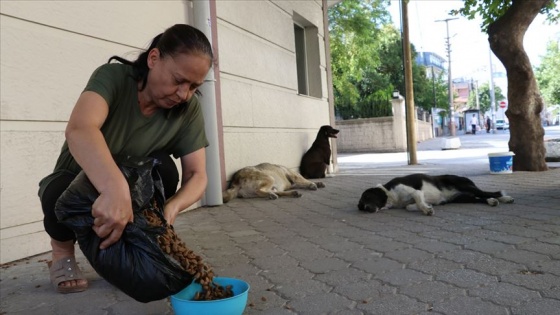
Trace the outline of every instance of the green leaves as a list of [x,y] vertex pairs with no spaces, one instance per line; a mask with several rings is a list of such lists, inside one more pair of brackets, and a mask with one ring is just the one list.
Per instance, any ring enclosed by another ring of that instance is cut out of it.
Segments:
[[[487,32],[488,26],[504,15],[507,10],[517,1],[529,1],[527,0],[464,0],[464,7],[458,10],[453,10],[449,13],[452,15],[461,15],[469,19],[473,19],[479,15],[482,19],[481,29],[483,32]],[[548,4],[539,12],[547,15],[547,18],[550,22],[554,23],[558,21],[560,17],[560,10],[556,4],[557,0],[550,0]]]
[[[398,89],[403,95],[405,91],[401,37],[399,32],[392,24],[388,9],[389,0],[346,0],[329,9],[329,23],[331,50],[331,62],[333,74],[333,83],[335,99],[335,108],[338,114],[344,118],[374,117],[386,115],[393,89]],[[427,109],[433,107],[435,100],[442,100],[444,105],[447,98],[447,89],[441,89],[441,80],[432,80],[427,78],[423,67],[413,62],[413,75],[415,99],[415,105]],[[416,54],[413,47],[413,60]],[[433,96],[436,88],[437,95]]]
[[550,41],[547,46],[546,54],[542,57],[540,66],[536,67],[535,74],[541,93],[546,105],[553,105],[560,104],[560,50],[558,41]]

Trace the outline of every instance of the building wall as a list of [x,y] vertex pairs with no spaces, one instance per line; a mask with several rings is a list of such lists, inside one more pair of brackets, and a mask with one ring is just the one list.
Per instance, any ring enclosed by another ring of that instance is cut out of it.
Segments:
[[[218,22],[218,40],[220,47],[220,75],[225,166],[227,179],[236,171],[245,166],[266,162],[281,164],[297,170],[302,156],[311,145],[321,125],[329,124],[329,111],[327,86],[321,1],[280,1],[216,1],[216,7]],[[313,40],[318,44],[319,50],[320,81],[322,98],[298,95],[294,30],[294,22],[301,22],[300,19],[317,28],[318,34]]]
[[[72,108],[93,70],[114,54],[134,59],[137,51],[146,47],[154,36],[173,24],[187,22],[188,3],[184,1],[2,1],[0,8],[1,69],[0,74],[1,105],[0,142],[1,179],[0,188],[0,264],[50,250],[49,239],[44,231],[42,221],[43,215],[37,195],[38,181],[52,171],[64,139],[64,130]],[[156,19],[153,12],[158,12]]]
[[[392,99],[393,116],[387,117],[382,117],[336,121],[336,125],[340,132],[337,139],[337,145],[339,153],[370,152],[405,152],[407,149],[407,144],[405,102],[403,98]],[[434,137],[432,122],[420,120],[416,119],[416,141],[424,141]]]
[[337,121],[337,127],[340,131],[338,135],[337,142],[338,151],[341,153],[364,152],[398,152],[396,142],[393,131],[393,117],[375,117],[377,118],[353,119],[349,120]]
[[[376,152],[406,152],[406,146],[399,142],[395,131],[393,117],[379,117],[377,118],[357,119],[351,120],[337,121],[336,125],[340,132],[336,141],[339,153]],[[422,121],[417,121],[417,141],[423,141],[434,138],[431,123]],[[404,135],[405,140],[407,135]]]

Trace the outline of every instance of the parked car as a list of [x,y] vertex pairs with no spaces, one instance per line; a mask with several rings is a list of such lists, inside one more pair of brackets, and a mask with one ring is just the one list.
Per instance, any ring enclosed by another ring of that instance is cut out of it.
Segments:
[[509,128],[509,123],[506,121],[501,119],[497,119],[495,125],[497,130],[508,130]]

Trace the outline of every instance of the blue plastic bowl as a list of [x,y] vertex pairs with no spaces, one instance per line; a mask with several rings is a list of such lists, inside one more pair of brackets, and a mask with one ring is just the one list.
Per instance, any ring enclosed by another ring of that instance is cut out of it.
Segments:
[[233,297],[218,300],[206,301],[194,301],[193,299],[196,293],[202,290],[201,285],[194,282],[176,294],[171,296],[171,304],[176,315],[204,315],[202,314],[214,315],[218,314],[223,315],[242,315],[246,306],[248,298],[249,284],[245,281],[233,278],[219,277],[214,277],[213,282],[222,286],[232,285]]

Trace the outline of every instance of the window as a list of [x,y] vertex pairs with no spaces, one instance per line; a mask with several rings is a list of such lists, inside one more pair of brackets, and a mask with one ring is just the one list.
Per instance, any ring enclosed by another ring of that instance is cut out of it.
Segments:
[[297,72],[298,90],[298,94],[305,95],[322,98],[322,84],[319,47],[319,36],[317,28],[298,14],[294,13],[294,26],[295,48]]

